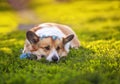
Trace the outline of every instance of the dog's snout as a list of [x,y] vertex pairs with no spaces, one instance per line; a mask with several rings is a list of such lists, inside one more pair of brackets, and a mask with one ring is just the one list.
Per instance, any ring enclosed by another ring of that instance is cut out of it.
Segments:
[[53,56],[52,59],[52,60],[56,62],[57,60],[58,62],[58,57],[57,56]]

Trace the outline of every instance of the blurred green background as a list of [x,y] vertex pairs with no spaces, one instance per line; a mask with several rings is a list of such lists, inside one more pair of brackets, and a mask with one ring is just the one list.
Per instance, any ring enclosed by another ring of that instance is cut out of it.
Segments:
[[[0,84],[34,84],[32,83],[39,84],[120,84],[120,1],[118,0],[0,0]],[[20,60],[19,55],[21,54],[20,49],[23,48],[25,37],[25,31],[39,24],[46,22],[51,22],[65,24],[71,27],[76,33],[81,43],[81,47],[77,50],[72,49],[69,54],[66,58],[61,59],[59,63],[47,63],[44,59],[39,61],[25,60]]]

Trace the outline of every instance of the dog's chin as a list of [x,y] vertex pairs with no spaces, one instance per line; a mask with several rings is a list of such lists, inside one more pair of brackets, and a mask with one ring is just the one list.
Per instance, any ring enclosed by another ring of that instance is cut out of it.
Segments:
[[37,60],[39,60],[43,58],[47,58],[45,59],[49,62],[59,62],[60,58],[61,57],[57,57],[57,61],[54,61],[52,58],[52,56],[47,56],[47,57],[43,55],[35,55],[37,56]]

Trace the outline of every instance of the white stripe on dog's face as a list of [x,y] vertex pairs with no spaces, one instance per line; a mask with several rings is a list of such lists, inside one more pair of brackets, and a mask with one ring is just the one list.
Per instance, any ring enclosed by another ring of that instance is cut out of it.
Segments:
[[56,61],[56,62],[60,60],[58,59],[60,59],[56,50],[54,48],[50,53],[46,59],[46,60],[51,61]]

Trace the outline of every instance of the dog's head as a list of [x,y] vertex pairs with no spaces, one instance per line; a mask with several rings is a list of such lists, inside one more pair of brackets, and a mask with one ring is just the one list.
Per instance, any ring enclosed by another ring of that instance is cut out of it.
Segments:
[[55,62],[59,61],[60,57],[65,56],[67,55],[68,51],[66,48],[66,47],[68,48],[70,48],[66,46],[68,43],[69,42],[73,39],[74,35],[73,34],[69,35],[64,38],[60,39],[54,39],[50,36],[46,37],[47,38],[42,38],[42,39],[35,34],[34,32],[30,31],[29,30],[26,34],[27,39],[29,42],[30,44],[28,45],[32,47],[29,47],[29,51],[33,54],[34,54],[38,57],[46,57],[46,60],[51,61],[57,61]]

